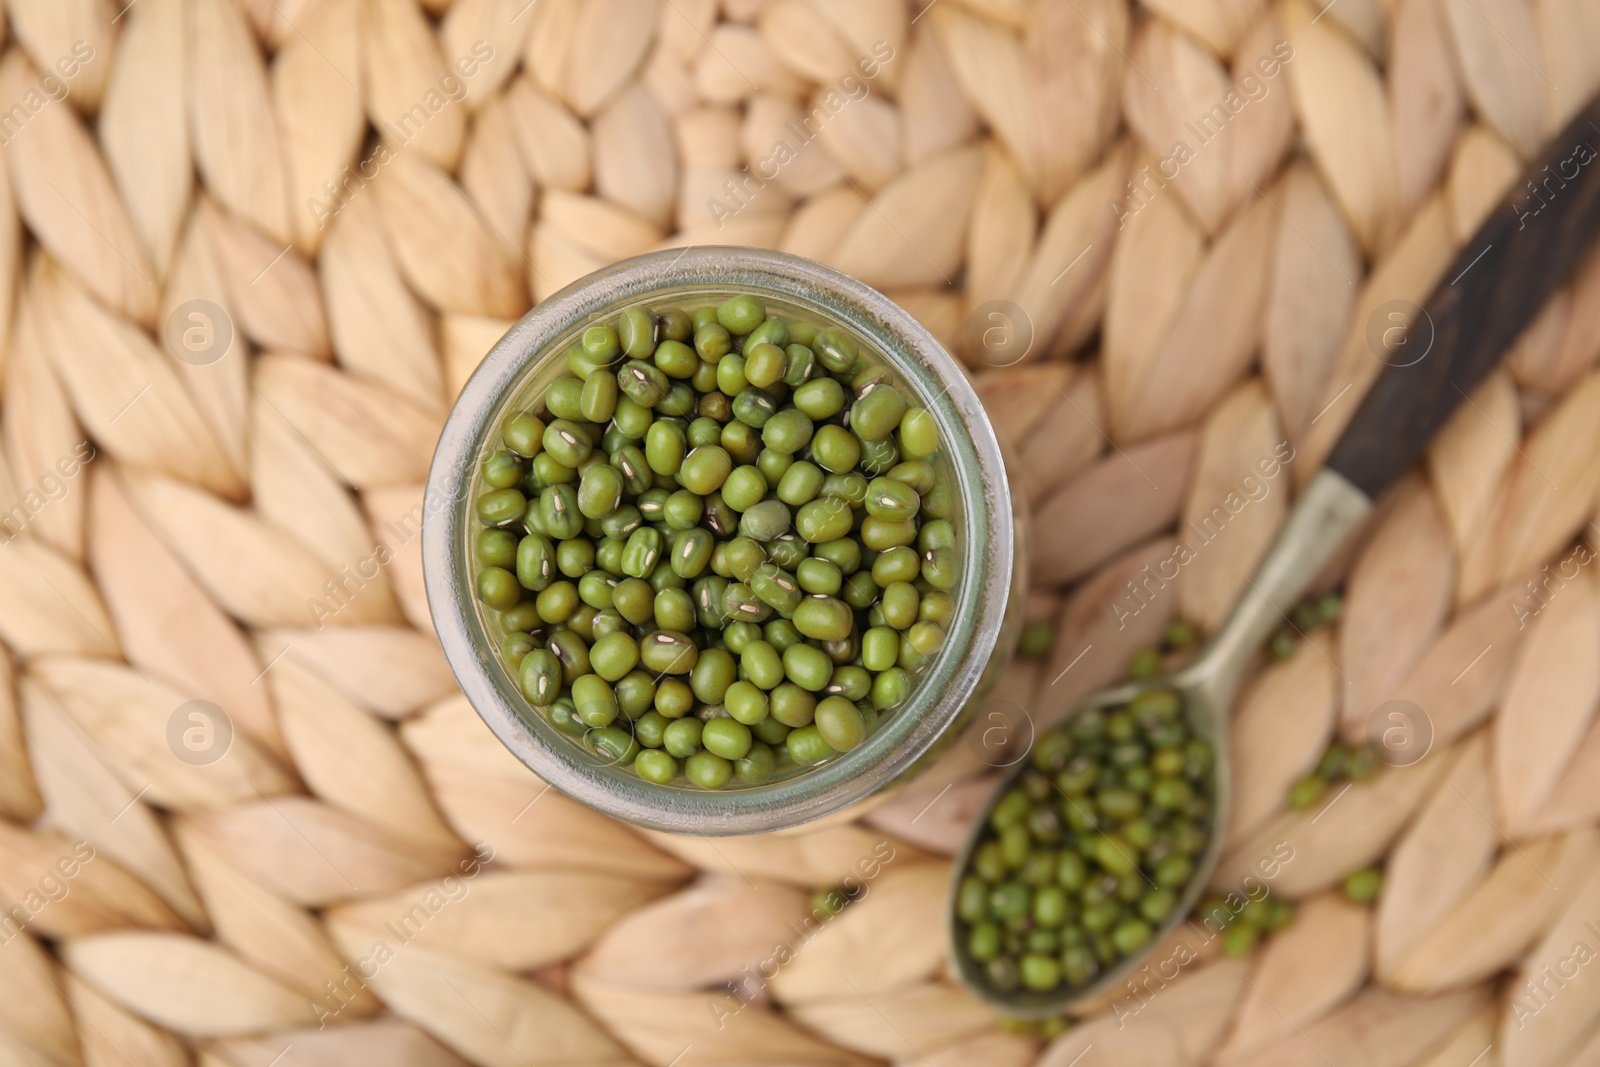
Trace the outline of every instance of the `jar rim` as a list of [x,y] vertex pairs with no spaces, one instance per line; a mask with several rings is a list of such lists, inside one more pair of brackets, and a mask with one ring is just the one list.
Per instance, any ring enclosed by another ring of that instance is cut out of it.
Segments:
[[[425,585],[436,633],[458,684],[479,716],[516,757],[558,791],[603,813],[650,829],[703,836],[744,834],[798,826],[871,795],[912,766],[956,720],[975,691],[999,640],[1015,563],[1013,506],[1000,448],[990,421],[963,370],[919,322],[880,292],[831,267],[780,251],[732,246],[693,246],[654,252],[616,263],[573,282],[532,309],[494,345],[461,392],[443,429],[426,485],[422,540]],[[604,762],[531,710],[480,625],[466,543],[476,526],[470,497],[479,455],[530,375],[559,354],[555,344],[580,326],[634,303],[698,289],[745,292],[798,306],[835,320],[861,337],[912,387],[938,423],[958,483],[963,541],[958,607],[943,647],[915,681],[912,694],[858,747],[803,773],[764,784],[716,791],[660,786]]]

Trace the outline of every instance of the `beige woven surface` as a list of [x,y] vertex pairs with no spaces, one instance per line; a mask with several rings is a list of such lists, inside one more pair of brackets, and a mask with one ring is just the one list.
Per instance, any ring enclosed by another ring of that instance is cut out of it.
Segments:
[[[663,245],[751,242],[834,263],[894,295],[965,361],[1021,464],[1019,487],[1035,508],[1032,617],[1059,627],[1050,658],[1013,665],[997,698],[1045,722],[1125,668],[1177,616],[1213,628],[1380,367],[1366,340],[1393,301],[1420,301],[1532,152],[1600,85],[1600,6],[1583,0],[947,0],[143,0],[6,0],[0,78],[0,324],[4,338],[0,503],[10,540],[0,550],[0,899],[0,1063],[57,1067],[656,1064],[1204,1064],[1477,1067],[1600,1063],[1600,597],[1591,563],[1600,448],[1600,259],[1590,258],[1397,490],[1323,585],[1344,585],[1345,617],[1257,675],[1236,708],[1237,810],[1218,886],[1236,886],[1276,855],[1270,891],[1300,903],[1298,921],[1242,960],[1198,944],[1195,959],[1049,1043],[1003,1031],[944,975],[941,910],[950,854],[993,779],[971,745],[863,821],[794,837],[709,841],[642,836],[551,793],[497,744],[457,694],[430,634],[417,554],[421,483],[448,402],[491,342],[536,300],[603,263]],[[1372,709],[1398,697],[1422,708],[1435,736],[1430,754],[1300,813],[1284,797],[1336,733],[1360,738]],[[1334,888],[1349,870],[1382,859],[1388,883],[1375,906],[1350,905]],[[849,878],[869,892],[819,930],[807,895]]]

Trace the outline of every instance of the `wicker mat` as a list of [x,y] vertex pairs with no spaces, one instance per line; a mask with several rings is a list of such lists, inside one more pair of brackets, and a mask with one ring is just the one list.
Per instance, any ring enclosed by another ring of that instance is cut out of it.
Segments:
[[[951,983],[941,949],[950,856],[995,778],[981,745],[962,745],[913,787],[853,822],[790,836],[710,841],[642,835],[550,792],[498,745],[459,695],[432,638],[419,570],[420,484],[450,400],[486,350],[533,302],[605,263],[664,245],[766,244],[832,263],[891,294],[962,359],[1016,454],[1035,521],[1029,618],[1053,625],[1053,649],[1012,665],[995,702],[1044,721],[1116,678],[1178,618],[1212,630],[1382,366],[1371,345],[1427,293],[1530,156],[1600,85],[1600,6],[1590,0],[892,0],[132,0],[6,0],[0,77],[0,324],[5,338],[0,474],[0,900],[0,1063],[58,1067],[705,1064],[1516,1066],[1600,1063],[1600,675],[1600,597],[1592,556],[1600,439],[1600,257],[1580,267],[1321,584],[1343,592],[1342,617],[1289,630],[1235,708],[1236,809],[1218,889],[1263,885],[1297,906],[1295,922],[1236,957],[1213,937],[1063,1028],[1005,1025]],[[1420,757],[1292,809],[1286,796],[1337,736],[1358,741],[1393,706]],[[849,880],[869,891],[824,923],[811,895]],[[1381,865],[1382,895],[1357,905],[1340,889],[1347,873]]]

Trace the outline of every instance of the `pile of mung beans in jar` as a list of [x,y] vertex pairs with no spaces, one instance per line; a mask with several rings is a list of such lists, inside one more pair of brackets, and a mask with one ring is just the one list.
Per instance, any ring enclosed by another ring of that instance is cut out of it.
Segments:
[[1177,906],[1209,842],[1212,829],[1212,748],[1189,729],[1177,692],[1152,687],[1124,705],[1081,709],[1065,722],[1042,733],[1029,754],[1030,762],[990,810],[987,826],[957,887],[955,901],[958,946],[977,966],[984,982],[998,992],[1071,990],[1086,987],[1107,969],[1144,948]]
[[630,767],[646,782],[714,788],[759,784],[827,761],[864,743],[884,716],[906,703],[921,669],[941,648],[953,616],[960,563],[952,485],[936,421],[840,326],[773,314],[753,295],[738,295],[693,309],[633,307],[587,327],[566,355],[566,369],[530,408],[505,419],[497,446],[483,461],[475,553],[478,597],[498,616],[502,658],[533,708],[609,762]]

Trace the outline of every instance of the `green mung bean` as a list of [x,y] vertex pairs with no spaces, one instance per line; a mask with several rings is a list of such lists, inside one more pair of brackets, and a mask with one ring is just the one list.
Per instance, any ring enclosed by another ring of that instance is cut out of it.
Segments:
[[[924,665],[940,652],[955,613],[962,554],[937,420],[896,382],[885,363],[839,326],[777,314],[750,294],[690,309],[635,307],[587,326],[563,352],[566,369],[527,410],[508,416],[478,469],[480,531],[471,546],[477,595],[501,626],[498,648],[528,702],[606,763],[632,767],[646,782],[711,789],[758,784],[831,760],[868,742],[882,716],[905,704]],[[1047,937],[1034,938],[1032,955],[1007,956],[1004,929],[993,958],[1009,960],[1020,982],[1038,984],[1054,968],[1071,973]],[[1189,797],[1164,785],[1157,808],[1183,808]],[[1049,918],[1061,904],[1047,895],[1037,907]]]
[[[959,881],[955,904],[958,939],[986,982],[1000,993],[1022,988],[1037,992],[1080,989],[1146,946],[1171,915],[1211,837],[1210,748],[1190,731],[1176,692],[1152,688],[1120,707],[1086,709],[1039,736],[1029,753],[1030,763],[989,811],[987,824]],[[866,644],[880,641],[870,630]]]

